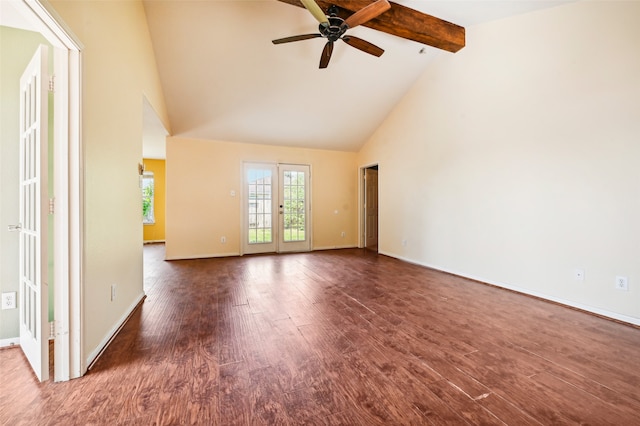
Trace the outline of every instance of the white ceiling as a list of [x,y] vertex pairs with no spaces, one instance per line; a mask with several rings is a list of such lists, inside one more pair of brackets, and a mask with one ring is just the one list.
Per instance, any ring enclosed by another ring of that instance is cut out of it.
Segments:
[[143,100],[143,158],[148,159],[166,159],[166,138],[169,134],[165,128],[164,125],[156,112],[145,97]]
[[[144,4],[173,135],[212,140],[305,147],[349,151],[356,151],[361,147],[435,57],[453,54],[363,27],[354,28],[348,32],[386,49],[381,58],[368,55],[343,43],[337,43],[329,67],[319,71],[318,64],[325,39],[315,39],[274,46],[270,40],[294,35],[317,32],[317,21],[304,9],[273,0],[144,0]],[[568,2],[572,0],[395,0],[395,2],[465,27]],[[163,158],[165,130],[150,105],[144,101],[144,157]],[[0,25],[25,27],[25,21],[13,15],[5,0],[1,0]]]
[[[172,129],[174,135],[203,139],[353,151],[361,147],[421,74],[435,56],[450,53],[363,27],[353,28],[349,33],[367,40],[386,50],[380,59],[366,54],[343,43],[337,43],[329,67],[319,71],[318,64],[325,39],[315,39],[273,46],[271,40],[294,35],[317,32],[317,21],[304,9],[273,0],[165,1],[149,0],[144,3]],[[563,3],[559,1],[514,0],[504,1],[459,1],[395,0],[404,5],[466,27],[472,25]]]

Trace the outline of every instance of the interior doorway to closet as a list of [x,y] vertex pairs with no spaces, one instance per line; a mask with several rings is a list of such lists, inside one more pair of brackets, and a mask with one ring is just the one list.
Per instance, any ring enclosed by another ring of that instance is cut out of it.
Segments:
[[362,186],[363,190],[362,207],[362,236],[363,246],[368,249],[373,251],[378,252],[378,241],[379,227],[378,212],[379,208],[378,185],[378,165],[376,164],[362,168]]

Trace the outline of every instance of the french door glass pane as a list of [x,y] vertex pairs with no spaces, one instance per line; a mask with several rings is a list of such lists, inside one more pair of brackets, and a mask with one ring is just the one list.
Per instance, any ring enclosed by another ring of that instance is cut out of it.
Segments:
[[248,239],[249,244],[256,244],[269,243],[273,242],[271,229],[272,219],[272,172],[268,169],[250,169],[248,172],[248,222]]
[[305,176],[304,172],[296,171],[285,171],[284,175],[283,192],[284,190],[283,199],[284,232],[283,239],[286,242],[305,241],[305,226],[306,222],[305,211]]

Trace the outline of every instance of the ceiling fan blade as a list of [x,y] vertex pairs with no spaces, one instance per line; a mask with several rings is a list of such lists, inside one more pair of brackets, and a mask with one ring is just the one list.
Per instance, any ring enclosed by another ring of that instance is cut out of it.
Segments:
[[350,28],[355,27],[375,18],[390,9],[391,7],[390,3],[386,0],[379,0],[359,10],[345,20],[345,24]]
[[328,65],[331,58],[334,43],[332,41],[328,41],[325,46],[323,50],[320,62],[319,68],[322,69],[327,68]]
[[384,50],[377,46],[365,40],[352,36],[345,36],[341,39],[351,46],[369,54],[379,57],[384,53]]
[[315,34],[307,34],[294,36],[273,40],[272,41],[273,44],[279,44],[300,41],[309,39],[322,37],[322,35],[318,33]]
[[329,21],[326,15],[314,0],[299,0],[304,6],[318,21],[318,22],[324,26],[329,26]]

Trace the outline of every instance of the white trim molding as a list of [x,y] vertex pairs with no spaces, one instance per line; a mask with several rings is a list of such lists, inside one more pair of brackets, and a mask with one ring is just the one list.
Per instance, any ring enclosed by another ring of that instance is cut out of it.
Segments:
[[14,338],[0,339],[0,348],[12,347],[14,346],[19,347],[20,340],[19,336]]
[[500,282],[492,281],[482,278],[450,270],[443,269],[435,266],[399,256],[395,254],[381,251],[380,254],[401,260],[406,262],[449,274],[468,279],[481,283],[501,288],[558,304],[614,320],[637,326],[640,326],[640,318],[633,317],[603,309],[552,296],[520,287]]
[[143,302],[146,297],[145,293],[143,291],[128,308],[123,316],[119,319],[93,351],[88,356],[85,362],[87,366],[90,366],[97,361],[100,355],[106,350],[108,346],[117,335],[120,330],[138,307]]

